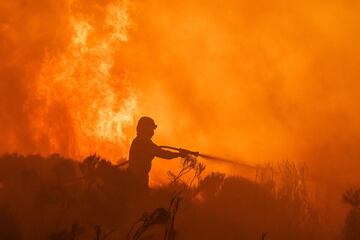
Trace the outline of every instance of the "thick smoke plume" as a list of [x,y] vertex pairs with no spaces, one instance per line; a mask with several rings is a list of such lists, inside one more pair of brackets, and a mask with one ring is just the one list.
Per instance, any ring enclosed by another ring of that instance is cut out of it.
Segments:
[[[144,109],[156,118],[159,124],[159,141],[170,141],[175,145],[184,146],[198,150],[252,163],[259,163],[289,159],[299,162],[307,162],[311,171],[319,180],[352,183],[358,182],[360,152],[358,146],[360,131],[359,99],[358,64],[360,57],[360,49],[356,44],[360,37],[358,12],[360,5],[352,1],[304,1],[300,2],[268,1],[255,2],[246,1],[191,1],[171,2],[154,1],[138,4],[140,14],[133,17],[137,27],[130,35],[125,59],[129,60],[133,71],[137,73],[138,89],[145,88],[142,92],[145,105],[141,103]],[[215,166],[229,172],[236,172],[232,166]]]

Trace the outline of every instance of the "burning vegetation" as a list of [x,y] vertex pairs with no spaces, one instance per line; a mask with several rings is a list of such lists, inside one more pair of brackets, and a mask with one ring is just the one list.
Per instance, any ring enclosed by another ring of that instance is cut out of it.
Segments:
[[[94,152],[99,152],[106,157],[117,159],[126,153],[118,146],[126,144],[126,127],[131,126],[137,109],[136,93],[132,90],[128,74],[125,69],[114,69],[115,56],[127,40],[127,29],[130,23],[126,1],[92,1],[49,1],[27,2],[17,1],[1,3],[1,9],[4,13],[0,28],[3,54],[2,68],[2,78],[9,79],[1,87],[6,100],[15,97],[5,91],[16,91],[21,106],[17,105],[15,100],[10,101],[8,108],[18,108],[13,111],[9,110],[8,119],[23,118],[23,124],[17,129],[20,120],[15,123],[7,122],[7,118],[1,119],[10,125],[2,134],[7,143],[3,147],[2,151],[15,151],[46,154],[57,152],[67,156],[82,157]],[[4,12],[15,9],[21,10],[18,17],[14,18]],[[19,95],[23,91],[23,96]]]

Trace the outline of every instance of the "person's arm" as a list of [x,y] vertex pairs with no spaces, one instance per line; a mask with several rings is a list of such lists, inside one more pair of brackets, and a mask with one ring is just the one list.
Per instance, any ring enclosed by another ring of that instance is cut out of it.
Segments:
[[158,157],[166,159],[171,159],[175,158],[180,157],[180,153],[168,151],[160,148],[160,147],[156,145],[154,146],[155,148],[155,156]]

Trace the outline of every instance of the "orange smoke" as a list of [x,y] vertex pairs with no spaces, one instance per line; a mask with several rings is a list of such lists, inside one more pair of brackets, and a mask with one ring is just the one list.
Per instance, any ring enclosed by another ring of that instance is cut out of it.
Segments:
[[[358,145],[360,133],[360,116],[357,106],[360,102],[358,91],[360,90],[358,64],[360,57],[360,49],[355,43],[360,40],[359,17],[360,4],[350,1],[304,1],[300,2],[266,1],[216,1],[186,1],[156,1],[137,3],[140,14],[133,17],[137,29],[130,31],[131,40],[127,44],[123,58],[127,60],[130,69],[138,74],[134,85],[144,95],[138,99],[141,110],[153,116],[158,121],[157,141],[251,163],[271,162],[286,159],[299,162],[307,162],[312,174],[330,181],[336,174],[338,182],[359,182],[358,174],[360,167],[358,160],[360,156]],[[224,165],[212,165],[212,169],[235,173],[242,169]],[[155,166],[156,173],[152,176],[159,176],[169,164],[158,160]],[[338,174],[339,170],[347,174]]]
[[[134,121],[138,115],[151,115],[159,125],[154,142],[187,148],[251,163],[258,163],[288,159],[298,161],[307,161],[316,174],[330,180],[334,175],[346,182],[358,181],[359,157],[360,115],[358,109],[360,87],[358,65],[360,58],[360,48],[355,44],[360,41],[359,22],[360,5],[354,1],[306,1],[289,3],[282,1],[224,1],[220,4],[216,1],[131,1],[52,1],[43,0],[25,5],[15,1],[0,3],[1,15],[0,35],[1,49],[1,92],[0,101],[3,111],[0,123],[4,128],[0,140],[0,151],[38,152],[44,154],[55,152],[76,157],[96,152],[115,161],[126,154],[128,145],[134,133]],[[165,163],[160,160],[154,163],[155,174],[164,178],[167,166],[177,166],[178,162]],[[212,165],[212,168],[232,173],[239,172],[232,166]],[[341,170],[347,174],[336,174]]]

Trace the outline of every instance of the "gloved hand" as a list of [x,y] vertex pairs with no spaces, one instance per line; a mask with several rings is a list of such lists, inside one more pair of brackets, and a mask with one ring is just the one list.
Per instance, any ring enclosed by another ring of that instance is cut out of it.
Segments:
[[189,151],[184,149],[180,149],[179,152],[179,157],[184,158],[189,154]]

